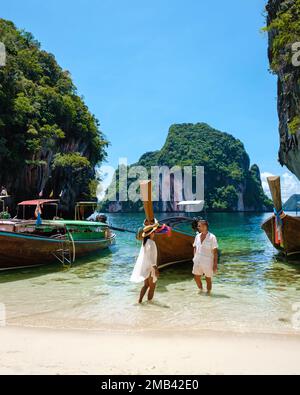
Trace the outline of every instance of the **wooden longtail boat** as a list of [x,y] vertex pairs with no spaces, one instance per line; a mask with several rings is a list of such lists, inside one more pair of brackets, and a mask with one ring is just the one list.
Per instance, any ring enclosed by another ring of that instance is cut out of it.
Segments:
[[[36,221],[18,220],[0,221],[0,270],[14,269],[24,267],[29,267],[45,265],[59,261],[63,264],[70,265],[78,258],[86,256],[109,247],[115,242],[115,234],[111,233],[108,225],[103,223],[86,221],[66,221],[62,220],[50,221],[43,221],[41,225],[37,225]],[[34,204],[40,204],[41,201],[31,201],[29,202],[22,202],[21,206],[28,206]],[[53,201],[49,201],[43,200],[43,205],[53,204]]]
[[[158,250],[158,266],[161,268],[173,265],[179,263],[191,262],[193,258],[193,245],[196,233],[193,227],[194,220],[191,218],[179,216],[165,219],[155,234],[155,240]],[[143,202],[146,219],[144,225],[153,224],[156,222],[154,214],[152,198],[152,185],[151,181],[141,182],[141,194]],[[141,237],[140,231],[136,238],[140,239]],[[164,231],[167,227],[168,231]]]
[[116,234],[112,233],[107,224],[97,222],[85,221],[70,221],[63,220],[59,221],[55,221],[50,223],[55,226],[58,225],[65,226],[67,234],[71,242],[74,247],[74,253],[72,250],[72,254],[74,254],[76,259],[107,248],[115,243]]
[[268,181],[274,205],[274,215],[262,224],[262,228],[265,232],[273,246],[278,250],[288,256],[296,255],[300,254],[300,217],[292,216],[285,214],[282,209],[281,186],[280,177],[269,177]]

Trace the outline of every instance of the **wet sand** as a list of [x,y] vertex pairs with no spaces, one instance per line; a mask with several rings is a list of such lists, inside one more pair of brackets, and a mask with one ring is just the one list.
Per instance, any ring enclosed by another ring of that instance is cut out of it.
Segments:
[[218,332],[200,332],[196,331],[174,332],[163,331],[143,332],[115,332],[71,331],[10,327],[0,328],[0,374],[77,374],[81,375],[94,374],[148,374],[152,375],[161,374],[197,374],[201,375],[216,374],[300,374],[300,336],[292,335],[274,335],[238,334]]

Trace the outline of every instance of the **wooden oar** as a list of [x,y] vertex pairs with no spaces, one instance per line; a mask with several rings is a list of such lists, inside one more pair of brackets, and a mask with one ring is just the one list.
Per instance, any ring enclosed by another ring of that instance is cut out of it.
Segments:
[[143,181],[140,183],[141,195],[142,200],[144,205],[144,209],[146,217],[146,219],[150,225],[155,223],[154,210],[153,211],[152,192],[152,182],[148,180],[147,181]]
[[281,183],[280,178],[279,176],[275,176],[273,177],[269,177],[267,178],[271,193],[274,206],[278,214],[282,209],[282,205],[281,188]]
[[110,226],[108,227],[112,230],[123,232],[126,232],[134,234],[138,233],[135,231],[123,228],[113,227],[114,226]]

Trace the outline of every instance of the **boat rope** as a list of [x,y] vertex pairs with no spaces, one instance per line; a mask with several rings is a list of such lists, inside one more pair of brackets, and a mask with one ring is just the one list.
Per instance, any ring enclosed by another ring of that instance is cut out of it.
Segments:
[[277,225],[278,227],[282,227],[283,223],[283,217],[284,219],[286,215],[283,210],[284,209],[282,209],[278,211],[277,211],[275,207],[274,208],[274,212],[276,219]]
[[75,244],[74,239],[71,233],[68,230],[68,235],[71,241],[72,247],[72,255],[71,262],[74,263],[76,259],[76,248]]
[[282,208],[278,212],[274,206],[275,224],[275,244],[277,244],[284,248],[283,231],[283,220],[286,216]]
[[122,228],[111,226],[108,227],[112,230],[123,232],[132,233],[132,234],[136,234],[136,231],[131,230],[123,228]]

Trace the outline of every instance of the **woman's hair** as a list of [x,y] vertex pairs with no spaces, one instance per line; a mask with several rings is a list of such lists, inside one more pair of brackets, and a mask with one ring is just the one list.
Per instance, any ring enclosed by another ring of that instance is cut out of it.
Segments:
[[144,247],[149,239],[150,241],[150,236],[151,235],[147,236],[143,239],[143,245]]

